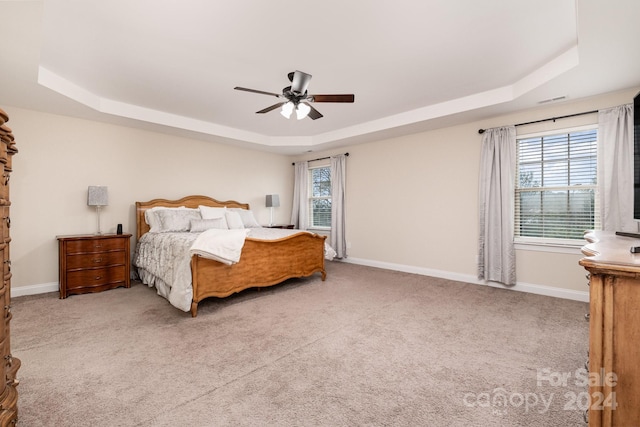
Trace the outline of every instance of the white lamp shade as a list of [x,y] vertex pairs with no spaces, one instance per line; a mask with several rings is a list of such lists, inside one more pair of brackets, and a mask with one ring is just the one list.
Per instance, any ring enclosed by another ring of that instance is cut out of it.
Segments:
[[303,103],[299,103],[296,110],[296,115],[298,120],[304,119],[307,116],[311,109],[309,106]]
[[294,108],[294,106],[292,102],[288,102],[283,105],[281,110],[281,114],[288,119],[290,118]]
[[88,191],[87,206],[108,206],[108,191],[106,186],[89,186]]
[[279,195],[275,194],[271,194],[273,195],[266,195],[266,207],[279,207],[280,205],[279,199]]

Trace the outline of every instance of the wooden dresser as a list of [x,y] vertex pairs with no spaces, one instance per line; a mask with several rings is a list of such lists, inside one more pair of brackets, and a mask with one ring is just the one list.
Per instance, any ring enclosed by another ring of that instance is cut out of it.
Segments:
[[590,297],[589,380],[589,393],[591,400],[588,413],[589,427],[630,426],[640,426],[640,254],[630,253],[631,246],[640,246],[640,239],[618,236],[611,232],[596,231],[587,233],[585,237],[589,243],[581,249],[587,257],[578,261],[589,273]]
[[0,180],[0,204],[2,235],[0,242],[0,257],[3,263],[3,274],[4,278],[0,290],[0,299],[3,303],[3,316],[4,320],[0,326],[0,350],[2,354],[1,364],[3,368],[2,377],[5,381],[0,381],[0,426],[8,426],[16,424],[18,417],[17,401],[18,397],[17,389],[18,381],[16,377],[20,364],[20,360],[12,356],[10,346],[11,294],[11,290],[10,229],[10,193],[9,189],[10,175],[12,171],[12,158],[17,151],[11,129],[5,124],[9,119],[6,113],[0,109],[0,170],[2,174]]
[[105,234],[101,235],[79,235],[57,236],[59,243],[59,262],[60,298],[64,299],[71,294],[79,294],[93,292],[98,292],[123,286],[129,289],[130,285],[130,240],[131,234]]

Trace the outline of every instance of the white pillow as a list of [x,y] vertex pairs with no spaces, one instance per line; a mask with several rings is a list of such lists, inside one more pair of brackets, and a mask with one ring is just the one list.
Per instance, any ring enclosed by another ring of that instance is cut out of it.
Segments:
[[185,210],[183,209],[197,210],[195,209],[187,208],[184,206],[174,208],[158,207],[151,208],[146,210],[144,215],[145,217],[145,222],[149,225],[150,229],[149,232],[154,233],[160,232],[161,228],[161,224],[159,219],[157,216],[157,212],[164,210],[176,210],[180,209]]
[[225,215],[227,208],[225,207],[213,207],[200,205],[198,209],[199,209],[203,219],[209,219],[222,217]]
[[244,209],[240,208],[232,208],[228,209],[239,214],[242,220],[243,224],[245,228],[260,228],[261,226],[256,220],[251,210]]
[[241,217],[239,213],[229,210],[227,210],[225,216],[228,228],[231,229],[243,229],[245,228]]
[[200,205],[199,208],[202,219],[210,219],[221,218],[224,225],[223,229],[224,228],[228,229],[229,228],[227,224],[226,217],[226,207],[214,207],[204,206]]
[[186,232],[190,230],[192,220],[201,218],[199,211],[194,209],[166,209],[157,211],[155,214],[159,220],[160,224],[160,228],[159,232]]
[[212,228],[219,229],[226,229],[226,223],[222,223],[224,218],[220,217],[221,218],[205,219],[197,219],[191,220],[190,227],[190,232],[202,232]]
[[209,206],[203,206],[201,205],[197,208],[200,209],[200,215],[202,215],[202,219],[209,219],[222,218],[222,222],[224,226],[221,228],[230,228],[227,224],[227,219],[225,214],[227,213],[227,207],[220,208],[216,208]]

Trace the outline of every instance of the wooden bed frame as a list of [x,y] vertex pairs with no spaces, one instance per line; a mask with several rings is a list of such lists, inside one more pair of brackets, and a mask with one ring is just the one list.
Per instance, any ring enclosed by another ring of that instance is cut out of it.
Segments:
[[[196,255],[191,258],[193,297],[191,308],[191,316],[196,317],[199,302],[208,297],[225,297],[249,288],[272,286],[290,278],[310,276],[316,272],[321,272],[323,281],[327,278],[324,266],[324,243],[326,236],[305,232],[301,232],[276,240],[266,241],[247,237],[244,244],[240,261],[233,265],[228,265]],[[145,220],[145,210],[156,207],[183,207],[196,208],[201,205],[207,206],[249,209],[249,205],[233,201],[219,201],[206,196],[195,195],[176,200],[156,199],[146,202],[136,202],[137,240],[150,229]]]

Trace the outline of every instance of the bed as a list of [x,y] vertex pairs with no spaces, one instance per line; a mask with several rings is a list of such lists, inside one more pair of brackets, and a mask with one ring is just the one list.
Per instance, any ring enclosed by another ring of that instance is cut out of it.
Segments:
[[[150,233],[151,226],[147,222],[149,209],[153,212],[184,209],[189,210],[216,208],[239,213],[243,217],[251,213],[249,204],[232,201],[219,201],[206,196],[195,195],[176,200],[156,199],[145,202],[136,202],[137,243],[134,263],[141,281],[150,286],[157,286],[159,294],[168,299],[171,304],[196,317],[199,303],[206,298],[213,297],[222,298],[249,288],[273,286],[291,278],[307,277],[319,272],[323,281],[326,279],[325,262],[328,246],[325,241],[327,237],[306,231],[264,228],[255,223],[253,228],[247,229],[238,262],[226,263],[185,250],[199,233],[188,232]],[[175,259],[175,265],[170,275],[165,275],[164,281],[155,276],[152,267],[144,265],[144,257],[165,257],[165,264]],[[182,248],[172,253],[166,249],[158,247],[157,241],[181,240]],[[180,269],[190,271],[190,278],[178,280],[186,283],[178,290],[178,285],[165,277],[177,276]]]

